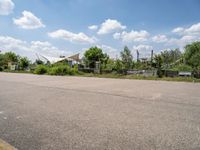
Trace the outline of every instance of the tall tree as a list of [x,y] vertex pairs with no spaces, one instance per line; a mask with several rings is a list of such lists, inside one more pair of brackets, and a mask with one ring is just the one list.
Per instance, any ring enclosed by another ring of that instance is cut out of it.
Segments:
[[1,54],[0,52],[0,66],[1,68],[4,64],[4,54]]
[[163,60],[164,69],[165,68],[167,68],[171,65],[169,64],[173,64],[174,63],[182,57],[182,54],[180,50],[179,49],[175,49],[173,50],[166,50],[162,52],[161,51],[161,56]]
[[28,58],[24,57],[22,57],[19,59],[19,63],[20,69],[25,70],[30,64],[30,60],[29,62]]
[[6,63],[11,62],[18,62],[19,56],[18,56],[13,52],[7,52],[4,54],[4,58],[6,62]]
[[125,46],[123,51],[120,53],[123,65],[124,65],[124,69],[127,70],[132,68],[133,57],[131,53],[131,52],[127,46]]
[[200,42],[194,42],[194,43],[186,45],[185,50],[185,56],[184,54],[186,64],[190,65],[194,68],[200,67]]
[[100,64],[102,64],[106,63],[109,57],[108,56],[105,52],[105,55],[102,50],[103,49],[101,49],[97,47],[91,47],[91,48],[87,50],[84,54],[85,59],[84,57],[84,59],[87,64],[88,62],[89,67],[91,68],[95,68],[95,62],[98,61],[102,63]]
[[162,73],[163,58],[161,54],[157,54],[157,56],[156,54],[154,58],[155,66],[157,69],[157,73],[158,77],[162,77],[163,74]]

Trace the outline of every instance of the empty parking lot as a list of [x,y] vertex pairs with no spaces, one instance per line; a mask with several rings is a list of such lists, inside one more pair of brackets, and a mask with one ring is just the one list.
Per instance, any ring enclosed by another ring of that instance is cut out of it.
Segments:
[[108,150],[106,149],[123,150],[137,149],[144,150],[200,150],[200,84],[193,83],[173,82],[155,81],[133,80],[93,78],[75,77],[41,76],[26,74],[22,74],[0,73],[0,138],[14,146],[20,150],[64,150],[68,149],[83,150]]

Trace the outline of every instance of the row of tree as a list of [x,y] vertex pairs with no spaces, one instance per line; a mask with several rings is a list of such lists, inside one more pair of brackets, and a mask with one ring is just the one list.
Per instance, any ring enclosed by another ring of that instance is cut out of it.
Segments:
[[127,46],[125,46],[123,51],[120,52],[120,58],[115,60],[110,58],[109,57],[106,53],[103,53],[102,49],[101,49],[97,47],[93,47],[87,50],[84,54],[84,63],[85,63],[87,67],[94,68],[97,61],[101,62],[101,69],[114,70],[118,71],[119,70],[141,69],[154,69],[152,68],[161,69],[172,69],[185,68],[185,71],[198,70],[200,69],[200,42],[194,42],[194,43],[186,45],[184,50],[186,51],[182,52],[178,49],[166,50],[161,52],[161,53],[154,55],[153,59],[150,59],[150,61],[146,61],[144,62],[136,60],[133,59],[133,56],[130,50]]

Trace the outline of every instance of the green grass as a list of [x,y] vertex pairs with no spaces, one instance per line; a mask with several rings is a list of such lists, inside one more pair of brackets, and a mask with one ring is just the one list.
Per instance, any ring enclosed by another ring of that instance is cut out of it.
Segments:
[[0,71],[3,72],[16,73],[23,73],[32,74],[33,72],[32,71],[18,70],[2,70],[4,71]]
[[[175,78],[169,77],[165,77],[159,78],[154,76],[148,77],[147,77],[140,75],[125,75],[113,73],[107,74],[101,74],[87,73],[79,72],[75,74],[73,74],[71,75],[82,77],[89,77],[106,78],[123,79],[127,79],[144,80],[153,80],[164,81],[168,81],[185,82],[193,82],[198,83],[196,82],[200,83],[200,79],[195,78],[191,77],[173,77]],[[20,73],[27,73],[31,74],[34,72],[26,71],[14,71],[4,70],[3,72]],[[65,76],[69,76],[69,74],[65,74]],[[48,75],[47,73],[46,75]]]
[[129,79],[144,80],[153,80],[166,81],[170,81],[185,82],[200,82],[200,79],[198,79],[191,77],[173,77],[175,78],[169,77],[164,77],[160,78],[153,76],[147,77],[140,75],[129,75],[113,74],[97,74],[89,73],[85,73],[79,76],[90,77],[106,78],[124,79]]

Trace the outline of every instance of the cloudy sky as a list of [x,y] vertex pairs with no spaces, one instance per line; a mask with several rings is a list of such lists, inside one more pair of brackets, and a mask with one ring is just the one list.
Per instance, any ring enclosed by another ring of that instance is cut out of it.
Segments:
[[101,48],[113,58],[119,57],[119,53],[126,44],[132,51],[135,57],[135,50],[139,50],[142,56],[148,56],[152,49],[157,52],[165,49],[176,48],[180,48],[182,51],[185,44],[200,40],[200,0],[56,0],[0,0],[0,49],[2,52],[9,51],[13,51],[21,55],[34,59],[36,53],[52,57],[57,57],[61,55],[69,55],[80,52],[81,54],[86,49],[92,46],[97,46]]

